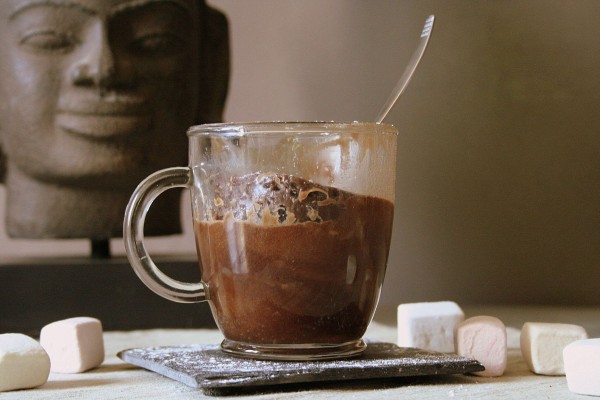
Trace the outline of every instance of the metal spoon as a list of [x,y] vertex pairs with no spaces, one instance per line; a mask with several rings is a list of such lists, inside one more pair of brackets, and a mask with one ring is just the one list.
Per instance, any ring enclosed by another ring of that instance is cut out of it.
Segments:
[[423,55],[427,46],[433,26],[434,20],[435,19],[434,15],[430,15],[426,20],[421,34],[418,46],[399,80],[388,99],[377,116],[376,120],[377,124],[382,122],[397,100],[403,92],[411,78]]

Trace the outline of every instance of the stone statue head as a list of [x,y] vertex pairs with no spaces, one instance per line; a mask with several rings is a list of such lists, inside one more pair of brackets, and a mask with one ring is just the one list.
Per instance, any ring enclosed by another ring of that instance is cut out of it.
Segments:
[[[5,182],[7,195],[6,226],[9,235],[18,238],[83,238],[102,239],[121,235],[124,209],[135,186],[150,173],[165,167],[187,164],[187,128],[193,124],[221,121],[227,89],[229,71],[227,22],[224,16],[200,0],[1,0],[0,5],[0,180]],[[146,235],[160,235],[180,232],[179,193],[166,194],[146,226]]]

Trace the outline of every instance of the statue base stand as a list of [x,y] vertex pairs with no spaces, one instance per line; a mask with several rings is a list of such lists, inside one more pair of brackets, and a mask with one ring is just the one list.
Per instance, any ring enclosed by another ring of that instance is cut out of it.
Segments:
[[[216,328],[208,303],[187,304],[175,303],[156,295],[141,282],[130,266],[126,258],[95,259],[79,258],[49,259],[23,259],[0,262],[0,333],[17,332],[37,337],[42,327],[51,322],[78,316],[87,316],[97,318],[102,322],[104,330],[127,330],[161,328]],[[175,279],[188,282],[200,281],[200,273],[196,256],[184,257],[156,257],[155,261],[162,271]]]

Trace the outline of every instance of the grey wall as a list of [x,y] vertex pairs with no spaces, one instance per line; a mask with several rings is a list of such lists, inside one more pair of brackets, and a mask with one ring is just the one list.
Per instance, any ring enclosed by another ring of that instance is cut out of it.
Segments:
[[[600,15],[599,1],[564,1],[410,2],[410,13],[423,12],[430,6],[440,17],[427,61],[404,100],[405,109],[398,108],[392,118],[406,134],[401,140],[398,170],[398,219],[391,267],[407,273],[392,275],[389,288],[404,287],[406,296],[413,299],[433,297],[458,298],[468,302],[600,303],[600,27],[595,20]],[[434,296],[422,295],[423,288]],[[386,291],[386,300],[394,294]]]
[[227,117],[234,120],[261,119],[373,119],[409,59],[426,16],[432,12],[437,18],[429,50],[411,85],[388,119],[400,129],[397,175],[397,205],[393,243],[383,301],[387,303],[443,299],[467,302],[577,303],[600,304],[600,48],[600,2],[595,0],[559,1],[440,0],[364,1],[214,1],[230,14],[234,43],[233,84]]
[[[390,262],[382,299],[384,303],[449,299],[465,303],[505,303],[600,304],[600,23],[600,3],[596,0],[481,0],[326,0],[210,0],[230,17],[232,38],[232,83],[225,116],[227,120],[372,120],[410,58],[427,14],[435,14],[437,18],[429,50],[409,87],[387,120],[400,129],[398,156],[396,216]],[[0,234],[0,247],[5,254],[80,252],[87,248],[80,242],[41,244],[6,239]],[[157,240],[156,249],[194,252],[189,223],[184,236]],[[118,254],[121,241],[113,241]]]

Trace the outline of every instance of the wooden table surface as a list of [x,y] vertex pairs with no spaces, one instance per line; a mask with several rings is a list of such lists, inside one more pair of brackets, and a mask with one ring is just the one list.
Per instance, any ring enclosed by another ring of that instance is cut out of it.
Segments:
[[[600,307],[584,308],[534,307],[514,307],[464,306],[466,317],[478,315],[492,315],[502,319],[509,328],[509,356],[507,371],[502,377],[494,378],[460,375],[429,377],[399,380],[348,382],[337,384],[323,384],[292,391],[274,391],[234,397],[245,399],[370,399],[442,399],[447,398],[470,399],[585,399],[591,397],[573,394],[568,389],[565,376],[539,376],[528,371],[518,347],[519,329],[526,321],[572,323],[581,325],[586,328],[590,337],[600,337]],[[115,356],[118,351],[134,347],[204,343],[219,343],[222,334],[212,329],[156,329],[125,332],[105,332],[106,361],[99,368],[80,374],[51,374],[47,383],[37,389],[0,393],[0,400],[22,399],[197,399],[214,397],[170,379],[125,363]],[[365,335],[374,339],[394,342],[396,338],[394,308],[382,307]]]

